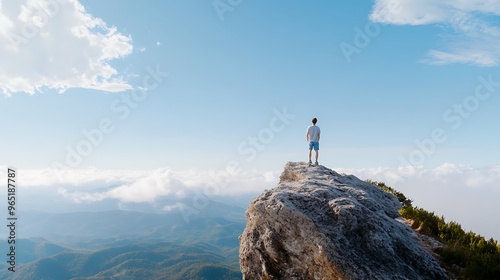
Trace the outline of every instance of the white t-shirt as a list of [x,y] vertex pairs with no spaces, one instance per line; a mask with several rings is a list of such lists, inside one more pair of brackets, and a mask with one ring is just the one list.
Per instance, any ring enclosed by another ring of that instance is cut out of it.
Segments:
[[315,125],[312,125],[307,128],[307,132],[309,136],[309,140],[310,142],[319,141],[318,137],[321,132],[319,127]]

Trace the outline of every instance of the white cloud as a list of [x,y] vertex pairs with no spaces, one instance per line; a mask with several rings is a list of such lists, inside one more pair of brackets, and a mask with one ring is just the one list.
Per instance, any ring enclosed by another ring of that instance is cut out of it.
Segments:
[[[75,202],[93,202],[112,199],[122,202],[153,202],[158,199],[168,197],[180,200],[190,194],[201,194],[207,196],[219,196],[238,195],[258,192],[274,187],[279,180],[278,176],[279,172],[246,171],[233,169],[220,171],[206,170],[173,171],[167,168],[162,168],[154,170],[99,170],[95,168],[62,170],[47,168],[48,169],[21,170],[20,185],[27,191],[41,189],[48,192],[54,191],[66,199]],[[6,176],[5,172],[6,168],[1,168],[0,173],[0,180]]]
[[23,0],[21,1],[0,1],[0,59],[2,63],[0,69],[0,90],[6,94],[21,92],[33,94],[41,91],[45,88],[55,89],[63,92],[70,88],[83,88],[100,90],[110,92],[117,92],[131,89],[131,86],[122,79],[114,68],[109,65],[110,60],[126,56],[132,52],[131,38],[122,34],[114,27],[108,27],[104,21],[89,14],[77,0]]
[[415,25],[438,24],[444,27],[446,32],[443,36],[443,46],[441,50],[429,50],[421,62],[436,64],[463,63],[484,66],[493,66],[500,65],[500,49],[496,46],[500,45],[500,29],[491,18],[498,18],[500,14],[500,0],[446,0],[442,1],[428,0],[410,0],[406,1],[396,0],[376,0],[370,17],[372,21],[389,24],[402,25]]
[[91,167],[86,169],[65,169],[67,170],[49,168],[43,169],[25,170],[21,170],[22,175],[20,183],[27,188],[50,188],[54,186],[66,185],[70,186],[74,189],[84,188],[86,186],[93,186],[97,185],[106,186],[133,182],[150,173],[152,171],[136,170],[101,170]]
[[180,190],[187,188],[187,185],[182,182],[173,172],[167,169],[160,169],[155,171],[150,175],[138,179],[134,182],[114,188],[102,194],[97,194],[109,198],[114,198],[124,202],[152,202],[157,198],[166,196]]
[[70,192],[64,188],[58,188],[58,193],[64,197],[64,198],[76,203],[85,202],[93,202],[100,201],[107,198],[102,193],[96,192],[92,192],[76,191]]
[[496,0],[443,0],[439,1],[433,0],[376,0],[374,4],[370,19],[377,22],[392,24],[407,25],[420,25],[436,23],[451,22],[462,21],[464,17],[471,16],[478,13],[496,15],[500,15],[500,1]]
[[419,25],[439,22],[443,19],[445,12],[440,9],[439,5],[433,4],[437,1],[429,0],[422,0],[418,1],[412,0],[407,1],[393,0],[376,0],[370,17],[372,21],[391,24],[404,25],[408,24],[411,25]]
[[186,206],[185,205],[181,203],[175,203],[175,204],[164,206],[162,210],[166,212],[170,212],[175,210],[178,209],[184,209],[182,208]]
[[404,187],[411,184],[412,186],[420,184],[420,189],[425,189],[430,186],[459,186],[463,188],[492,190],[500,192],[500,167],[496,166],[480,169],[474,168],[468,165],[449,163],[445,163],[432,169],[422,167],[422,166],[417,167],[381,168],[353,169],[338,169],[335,171],[349,174],[353,174],[357,176],[361,179],[368,179],[385,182],[393,185],[397,189],[399,184]]

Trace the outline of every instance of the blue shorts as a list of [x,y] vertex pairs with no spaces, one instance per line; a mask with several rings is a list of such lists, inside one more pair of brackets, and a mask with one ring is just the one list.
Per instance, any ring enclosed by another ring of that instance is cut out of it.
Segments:
[[309,150],[312,150],[314,148],[315,151],[318,151],[319,149],[319,141],[311,141],[313,142],[309,142]]

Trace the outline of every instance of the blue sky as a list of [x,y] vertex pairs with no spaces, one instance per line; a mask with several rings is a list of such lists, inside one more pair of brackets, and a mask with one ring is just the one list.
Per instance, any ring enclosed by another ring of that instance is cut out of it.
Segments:
[[[442,205],[430,198],[430,193],[455,194],[450,185],[471,192],[482,190],[487,197],[498,197],[500,134],[498,130],[500,98],[500,52],[499,1],[445,1],[439,5],[426,1],[299,1],[214,1],[174,0],[145,4],[139,1],[57,1],[0,2],[0,37],[2,41],[0,76],[0,117],[2,121],[1,165],[12,165],[31,174],[28,185],[51,185],[52,180],[36,177],[52,167],[99,174],[95,180],[83,181],[66,176],[73,186],[117,182],[132,188],[138,179],[168,169],[177,174],[197,169],[199,174],[221,174],[235,166],[249,178],[261,178],[260,185],[248,188],[253,191],[272,187],[286,161],[306,161],[305,130],[314,116],[322,130],[320,164],[369,178],[386,180],[395,187],[411,193],[417,203],[461,221],[466,220],[455,205]],[[127,180],[103,179],[105,175],[114,178],[125,170],[140,174]],[[483,229],[484,234],[499,236],[498,224]],[[478,228],[486,223],[476,224],[470,218],[469,227]],[[406,165],[411,172],[400,171]],[[431,186],[443,186],[436,192]],[[159,192],[158,197],[172,192]],[[415,186],[416,181],[426,186]]]

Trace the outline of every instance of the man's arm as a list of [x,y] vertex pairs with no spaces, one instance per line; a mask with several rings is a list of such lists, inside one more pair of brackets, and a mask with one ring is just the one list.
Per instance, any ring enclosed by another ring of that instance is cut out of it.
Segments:
[[309,131],[307,131],[306,134],[306,141],[309,141]]
[[320,133],[318,133],[318,142],[320,139]]

